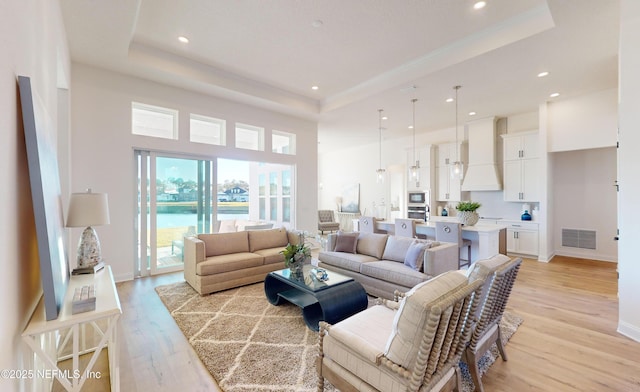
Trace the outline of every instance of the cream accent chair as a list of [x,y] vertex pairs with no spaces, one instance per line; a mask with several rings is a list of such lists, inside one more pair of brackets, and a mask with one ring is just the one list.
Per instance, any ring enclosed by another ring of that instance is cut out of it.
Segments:
[[466,276],[458,271],[449,271],[419,285],[410,290],[400,302],[381,300],[382,304],[373,306],[334,325],[320,322],[319,355],[317,361],[318,391],[323,391],[325,378],[342,392],[354,391],[380,391],[389,392],[412,391],[435,391],[456,389],[462,384],[458,365],[463,352],[470,338],[471,319],[469,315],[476,311],[482,280],[469,284]]
[[520,267],[522,262],[520,258],[511,259],[503,255],[497,255],[492,258],[475,262],[469,274],[469,280],[480,279],[486,280],[480,298],[481,303],[474,318],[476,321],[470,342],[465,351],[463,359],[468,365],[472,379],[475,385],[475,391],[484,392],[478,367],[478,361],[491,346],[495,343],[503,360],[508,360],[503,346],[501,332],[499,326],[502,317]]
[[340,223],[335,221],[334,214],[333,210],[318,210],[318,230],[322,232],[320,233],[324,235],[324,231],[329,231],[331,232],[340,230]]
[[457,243],[459,249],[466,247],[468,248],[467,255],[467,259],[462,259],[458,256],[459,263],[458,267],[461,268],[464,266],[470,266],[471,260],[471,246],[472,242],[470,240],[462,238],[461,227],[461,223],[451,222],[436,222],[435,240],[441,242],[446,242]]

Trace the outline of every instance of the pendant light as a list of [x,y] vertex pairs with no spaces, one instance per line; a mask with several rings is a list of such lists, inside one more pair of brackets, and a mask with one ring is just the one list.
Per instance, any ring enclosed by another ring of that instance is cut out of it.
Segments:
[[378,109],[379,115],[379,167],[376,171],[376,182],[379,183],[384,183],[385,179],[385,169],[382,168],[382,115],[383,109]]
[[459,152],[460,148],[458,138],[458,90],[463,86],[457,85],[453,87],[455,91],[455,122],[456,142],[455,146],[456,156],[456,160],[453,164],[451,171],[451,177],[454,179],[462,179],[464,171],[463,163],[461,161],[459,156]]
[[416,158],[416,149],[415,134],[416,130],[415,123],[415,102],[418,100],[414,98],[411,100],[413,107],[413,121],[412,125],[413,133],[413,159],[414,165],[411,166],[409,172],[409,177],[410,181],[415,181],[417,187],[419,182],[419,168],[420,170],[419,162]]

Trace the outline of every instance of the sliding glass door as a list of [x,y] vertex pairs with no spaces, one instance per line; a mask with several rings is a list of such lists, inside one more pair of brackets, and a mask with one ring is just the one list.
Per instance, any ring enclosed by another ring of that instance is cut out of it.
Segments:
[[184,237],[198,233],[209,233],[213,231],[213,172],[213,161],[152,152],[136,151],[138,166],[138,195],[136,227],[138,242],[136,272],[138,276],[183,270]]
[[137,170],[137,183],[136,216],[134,227],[136,239],[135,276],[144,276],[183,270],[184,237],[194,234],[245,230],[246,226],[252,229],[275,227],[295,228],[295,218],[294,167],[290,165],[274,164],[217,158],[205,159],[183,155],[135,150]]

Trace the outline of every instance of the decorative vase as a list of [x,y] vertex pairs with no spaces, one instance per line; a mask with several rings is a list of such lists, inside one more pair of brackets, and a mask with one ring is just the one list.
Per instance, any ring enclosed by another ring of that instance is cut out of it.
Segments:
[[531,215],[529,214],[528,210],[525,210],[523,214],[521,216],[521,220],[524,221],[531,221],[532,219]]
[[289,269],[291,273],[291,276],[298,277],[302,277],[303,272],[303,268],[305,264],[310,264],[311,262],[311,256],[307,257],[294,257],[294,259],[289,262]]
[[458,211],[457,216],[458,217],[458,221],[464,225],[468,226],[472,226],[476,224],[479,220],[479,216],[477,212],[473,211]]
[[289,266],[290,273],[292,277],[300,277],[302,276],[303,266],[304,265],[303,261],[296,261],[290,263]]

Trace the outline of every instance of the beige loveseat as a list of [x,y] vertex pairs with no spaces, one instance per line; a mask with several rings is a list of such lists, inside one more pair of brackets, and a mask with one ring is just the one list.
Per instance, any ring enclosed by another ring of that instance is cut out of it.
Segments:
[[269,272],[285,268],[283,255],[280,253],[288,243],[297,244],[299,240],[299,233],[287,231],[283,228],[274,229],[210,234],[199,234],[194,237],[186,237],[184,243],[184,272],[185,280],[201,295],[262,281]]
[[[394,290],[405,291],[444,272],[458,269],[458,249],[457,244],[413,239],[414,238],[392,236],[376,233],[353,233],[357,237],[354,248],[345,250],[339,235],[350,235],[348,234],[332,234],[328,235],[327,250],[319,253],[319,266],[351,277],[358,281],[370,295],[390,299],[394,299]],[[422,258],[412,265],[410,255],[415,255],[419,245],[423,248]]]

